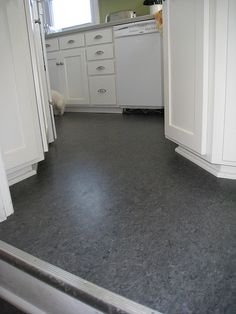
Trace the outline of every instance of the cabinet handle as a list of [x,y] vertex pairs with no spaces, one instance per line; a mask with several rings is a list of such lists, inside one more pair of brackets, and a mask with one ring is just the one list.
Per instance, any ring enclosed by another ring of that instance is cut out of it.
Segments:
[[60,64],[60,62],[56,62],[56,65],[59,66]]
[[98,66],[96,69],[100,71],[103,70],[105,70],[105,67],[103,66]]
[[51,45],[47,43],[46,44],[46,48],[49,48]]
[[103,94],[107,92],[107,90],[105,89],[99,89],[98,92],[99,93]]
[[94,54],[99,55],[105,54],[104,53],[104,51],[98,50],[100,51],[98,51]]
[[70,40],[69,39],[68,44],[72,44],[76,41],[74,40]]
[[34,20],[35,24],[37,24],[41,25],[41,20],[40,19],[36,19]]
[[95,36],[94,39],[98,40],[99,39],[103,38],[103,36],[99,34]]

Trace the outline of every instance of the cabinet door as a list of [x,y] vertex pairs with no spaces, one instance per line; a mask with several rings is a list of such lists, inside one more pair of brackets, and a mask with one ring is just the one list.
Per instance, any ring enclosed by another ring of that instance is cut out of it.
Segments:
[[51,52],[47,53],[48,69],[49,73],[50,83],[52,89],[57,91],[63,94],[64,90],[62,84],[61,72],[60,61],[60,53],[59,51],[57,52]]
[[77,49],[73,49],[61,51],[61,64],[60,68],[62,69],[63,73],[62,77],[64,81],[63,84],[64,91],[63,93],[65,97],[67,105],[72,105],[89,104],[89,96],[88,79],[85,54],[85,49],[81,48]]
[[177,143],[186,147],[200,154],[206,154],[206,123],[208,92],[208,37],[209,29],[208,25],[209,13],[209,0],[168,0],[163,2],[164,22],[164,72],[165,94],[165,132],[166,136]]
[[1,40],[0,59],[0,66],[1,70],[0,81],[0,96],[1,100],[0,111],[0,144],[3,154],[6,169],[10,170],[21,167],[28,164],[36,163],[44,158],[36,101],[35,92],[34,79],[32,69],[31,56],[28,38],[27,27],[24,6],[24,2],[20,0],[10,0],[8,1],[0,1],[0,36]]

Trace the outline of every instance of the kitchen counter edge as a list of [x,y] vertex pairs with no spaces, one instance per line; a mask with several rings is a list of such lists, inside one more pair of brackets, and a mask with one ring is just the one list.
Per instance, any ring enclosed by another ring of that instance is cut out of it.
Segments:
[[74,34],[75,33],[93,30],[105,28],[107,28],[119,25],[138,22],[149,20],[153,20],[154,18],[154,16],[150,15],[144,15],[146,16],[141,16],[134,18],[126,19],[118,21],[106,23],[98,24],[90,25],[92,26],[79,27],[58,32],[47,34],[45,36],[46,39],[54,38],[66,35]]

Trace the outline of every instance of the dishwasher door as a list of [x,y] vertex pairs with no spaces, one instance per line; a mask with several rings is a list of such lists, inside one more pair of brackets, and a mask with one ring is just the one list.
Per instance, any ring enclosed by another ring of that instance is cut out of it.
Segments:
[[149,109],[157,108],[155,109],[163,108],[162,57],[162,49],[160,32],[137,33],[132,35],[117,36],[115,35],[115,48],[117,77],[117,99],[119,107],[124,108],[144,108]]

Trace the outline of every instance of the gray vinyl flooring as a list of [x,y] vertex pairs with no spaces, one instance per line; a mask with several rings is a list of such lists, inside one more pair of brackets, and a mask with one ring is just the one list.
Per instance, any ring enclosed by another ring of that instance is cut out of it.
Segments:
[[37,175],[13,186],[11,190],[16,213],[0,226],[0,238],[8,243],[94,283],[133,300],[167,314],[236,314],[236,181],[218,179],[178,155],[174,151],[175,145],[163,137],[163,116],[136,115],[88,114],[66,114],[63,118],[57,118],[58,140],[52,145],[45,161],[40,163]]

